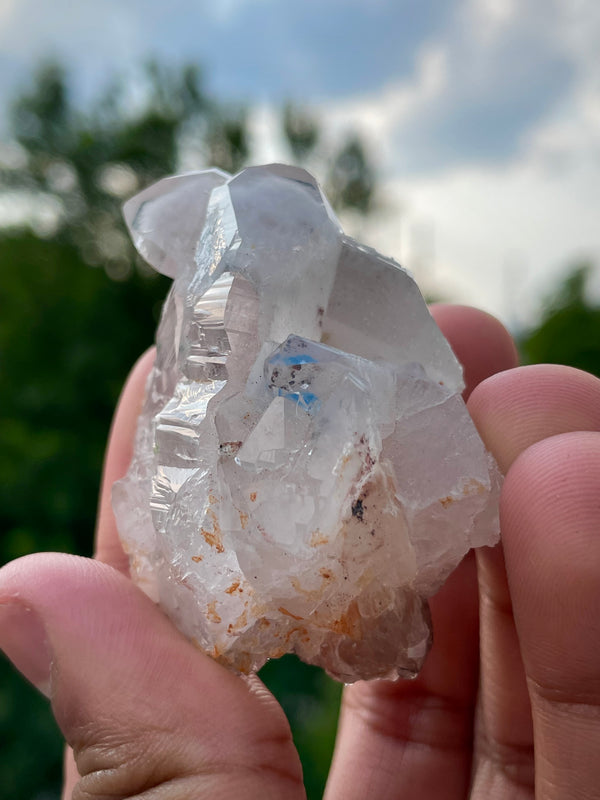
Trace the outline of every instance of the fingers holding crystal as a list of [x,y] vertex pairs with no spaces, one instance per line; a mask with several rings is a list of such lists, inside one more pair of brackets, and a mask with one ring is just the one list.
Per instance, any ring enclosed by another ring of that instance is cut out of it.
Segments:
[[[510,582],[507,578],[502,547],[480,549],[477,554],[479,569],[481,629],[481,690],[476,748],[478,760],[474,784],[474,797],[530,797],[536,779],[534,769],[534,728],[528,687],[522,661],[523,638],[515,626]],[[520,368],[499,374],[482,383],[470,398],[469,409],[484,440],[510,478],[504,490],[505,507],[512,508],[510,500],[514,478],[510,466],[520,454],[537,441],[570,431],[600,429],[600,381],[585,373],[565,367],[544,365]],[[534,584],[538,575],[535,564],[531,560],[522,562]],[[509,526],[503,533],[504,548],[511,547],[513,528]],[[567,573],[572,567],[564,560],[563,567]]]
[[516,460],[507,477],[502,505],[505,558],[517,631],[521,645],[532,709],[535,749],[535,776],[536,796],[564,800],[597,796],[600,776],[600,599],[600,432],[575,432],[550,438],[532,446]]
[[[343,681],[414,674],[420,669],[430,642],[427,601],[470,548],[497,540],[500,474],[477,434],[459,395],[464,387],[461,367],[429,315],[415,283],[402,268],[344,235],[313,179],[300,170],[274,165],[244,171],[211,191],[202,232],[193,227],[193,257],[175,281],[158,331],[159,355],[142,416],[134,460],[126,478],[115,485],[113,499],[134,580],[170,614],[180,629],[221,662],[241,671],[256,669],[267,659],[291,650]],[[448,762],[447,741],[457,741],[468,758],[440,791],[463,792],[469,771],[474,679],[457,689],[447,660],[467,658],[475,676],[476,615],[471,561],[456,574],[436,612],[442,624],[436,658],[426,674],[396,701],[400,727],[388,727],[384,777],[393,773],[398,754],[415,756],[404,783],[433,792],[430,758],[421,758],[423,742]],[[515,365],[515,354],[507,333],[493,319],[467,308],[456,312],[438,311],[453,334],[470,388],[493,371]],[[148,190],[135,214],[136,247],[154,263],[146,245],[174,258],[173,218],[150,225],[151,210],[174,200],[173,182]],[[370,705],[370,745],[354,763],[364,779],[348,789],[374,793],[364,752],[377,756],[387,692],[359,688],[348,696],[346,709],[355,722]],[[460,648],[450,633],[461,603],[466,607]],[[389,781],[376,795],[399,788]],[[399,736],[410,747],[397,750]]]
[[600,381],[590,374],[574,368],[560,365],[543,364],[524,367],[495,376],[475,390],[469,402],[469,410],[486,445],[494,454],[502,471],[506,472],[514,460],[526,447],[550,436],[569,431],[600,429]]
[[[194,647],[172,625],[159,609],[125,577],[106,565],[87,559],[55,554],[38,554],[11,563],[0,571],[0,609],[4,609],[0,627],[0,644],[21,671],[51,696],[55,716],[68,742],[73,748],[81,780],[78,789],[80,797],[136,797],[146,793],[166,800],[185,797],[304,798],[300,766],[284,714],[267,690],[256,691]],[[70,766],[70,790],[78,776]]]
[[[467,557],[431,602],[434,632],[434,643],[421,674],[413,681],[361,683],[346,688],[334,760],[327,791],[327,800],[361,800],[366,797],[395,798],[404,795],[435,800],[463,800],[468,789],[471,774],[473,718],[478,682],[478,630],[477,587],[474,558]],[[516,352],[511,337],[501,323],[483,312],[467,307],[438,305],[432,308],[432,313],[464,368],[468,394],[476,383],[496,370],[506,370],[516,365]]]
[[111,502],[111,491],[113,483],[125,474],[130,464],[137,421],[142,406],[146,381],[155,357],[155,349],[151,348],[140,357],[134,366],[123,389],[112,423],[104,464],[96,536],[95,557],[127,574],[129,569],[128,556],[124,553],[118,534]]
[[486,378],[497,373],[518,366],[518,355],[513,339],[501,322],[489,314],[473,307],[447,304],[435,304],[430,307],[431,314],[449,342],[457,358],[463,367],[465,386],[463,394],[465,402],[477,385]]
[[[155,358],[155,348],[150,348],[137,361],[127,379],[114,415],[105,457],[99,502],[95,541],[95,558],[114,567],[124,574],[129,574],[129,559],[124,551],[117,532],[111,500],[111,492],[113,483],[124,475],[130,463],[137,420],[143,401],[145,383]],[[67,747],[65,751],[63,789],[62,799],[70,800],[75,786],[79,780],[79,776],[71,748]]]
[[345,688],[335,753],[325,800],[363,800],[368,797],[390,800],[405,796],[433,800],[464,800],[469,785],[471,769],[473,714],[478,680],[478,625],[476,580],[474,559],[468,555],[431,603],[434,620],[434,644],[421,672],[414,681],[395,681],[360,682]]

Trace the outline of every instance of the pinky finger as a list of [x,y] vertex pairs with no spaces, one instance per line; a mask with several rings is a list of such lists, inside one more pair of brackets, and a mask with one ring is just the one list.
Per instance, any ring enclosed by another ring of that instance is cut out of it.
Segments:
[[600,568],[600,433],[580,432],[555,436],[530,447],[515,462],[506,479],[502,506],[504,550],[515,619],[526,673],[533,716],[536,796],[552,800],[568,800],[597,797],[600,784]]

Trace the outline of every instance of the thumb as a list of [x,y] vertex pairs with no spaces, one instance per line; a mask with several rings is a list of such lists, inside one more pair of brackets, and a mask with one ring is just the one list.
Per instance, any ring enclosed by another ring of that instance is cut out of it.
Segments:
[[179,634],[159,609],[120,573],[105,564],[78,557],[54,554],[40,554],[17,560],[0,570],[0,646],[25,676],[51,697],[55,717],[73,751],[81,779],[72,796],[78,800],[159,797],[163,800],[208,797],[217,799],[241,796],[250,799],[304,798],[300,765],[283,711],[258,679],[241,680],[198,650]]

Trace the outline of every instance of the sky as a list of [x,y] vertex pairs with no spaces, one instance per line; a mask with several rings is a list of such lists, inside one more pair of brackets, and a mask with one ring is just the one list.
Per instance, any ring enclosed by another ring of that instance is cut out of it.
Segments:
[[0,0],[0,109],[23,86],[40,58],[57,57],[73,72],[75,91],[82,102],[90,99],[113,73],[132,69],[150,55],[174,64],[195,61],[204,67],[208,91],[221,98],[247,103],[252,110],[257,160],[283,157],[275,130],[275,109],[288,100],[314,108],[331,137],[357,130],[370,147],[380,180],[381,209],[359,228],[362,238],[413,271],[423,288],[454,301],[479,305],[518,329],[533,320],[543,299],[572,264],[585,259],[596,263],[591,287],[600,298],[600,2],[592,0],[305,0],[301,3],[282,0],[117,0]]

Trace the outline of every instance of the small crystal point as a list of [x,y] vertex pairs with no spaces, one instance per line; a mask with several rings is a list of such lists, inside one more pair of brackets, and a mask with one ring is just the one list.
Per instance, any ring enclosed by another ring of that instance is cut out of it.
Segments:
[[[205,223],[206,209],[212,190],[227,181],[228,175],[220,170],[212,169],[163,179],[127,201],[123,208],[124,216],[135,246],[148,263],[158,271],[174,279],[182,268],[194,263],[197,240]],[[189,213],[190,207],[196,209],[194,214]]]
[[432,641],[427,601],[471,547],[497,542],[499,474],[477,433],[461,398],[462,369],[430,315],[414,280],[399,265],[345,236],[318,184],[305,170],[278,164],[247,169],[232,178],[216,170],[164,179],[127,202],[124,212],[137,249],[157,269],[174,278],[157,334],[157,354],[137,432],[133,461],[126,477],[114,485],[113,501],[122,543],[130,555],[132,576],[188,636],[225,665],[243,673],[259,669],[266,661],[292,651],[342,681],[416,676]]

